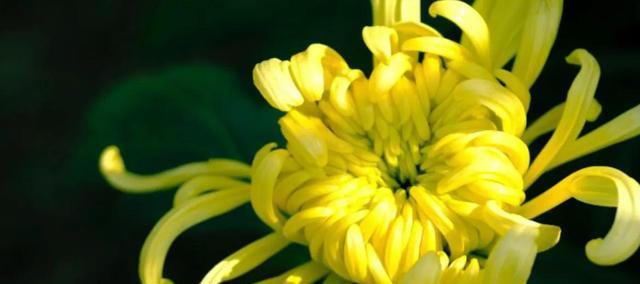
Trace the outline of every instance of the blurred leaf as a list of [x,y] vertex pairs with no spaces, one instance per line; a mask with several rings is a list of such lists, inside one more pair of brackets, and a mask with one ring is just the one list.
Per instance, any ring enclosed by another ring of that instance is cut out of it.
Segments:
[[[115,144],[121,146],[126,159],[128,154],[134,154],[139,157],[146,157],[157,162],[164,161],[181,163],[213,157],[226,157],[249,161],[259,146],[277,137],[276,113],[265,106],[258,106],[238,86],[234,77],[223,69],[205,66],[185,66],[171,68],[155,74],[137,76],[113,87],[99,100],[90,111],[88,120],[89,132],[88,142],[93,145],[98,144],[102,145]],[[150,164],[145,162],[138,166],[143,167]],[[162,169],[155,166],[154,170]],[[135,164],[136,159],[130,159]]]
[[[101,150],[106,146],[112,144],[120,147],[128,169],[141,173],[151,173],[194,161],[200,161],[215,157],[231,158],[249,162],[259,147],[278,138],[277,113],[265,104],[259,105],[248,97],[243,89],[239,87],[233,75],[218,67],[197,65],[173,67],[153,74],[135,76],[109,89],[88,112],[88,128],[85,139],[81,142],[68,170],[71,180],[97,186],[106,184],[99,175],[97,161]],[[139,222],[152,224],[161,212],[166,212],[171,201],[170,193],[134,196],[114,192],[114,194],[125,197],[118,208],[125,217],[134,211],[144,219]],[[144,211],[137,208],[140,204],[146,205]]]

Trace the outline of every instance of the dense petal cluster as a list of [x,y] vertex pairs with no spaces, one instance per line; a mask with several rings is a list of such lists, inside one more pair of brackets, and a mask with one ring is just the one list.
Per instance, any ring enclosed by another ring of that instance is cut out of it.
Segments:
[[[541,72],[556,34],[562,7],[561,0],[533,1],[479,0],[472,6],[460,1],[435,1],[429,8],[430,15],[443,17],[455,23],[464,33],[461,42],[451,41],[420,21],[420,1],[373,1],[374,25],[363,29],[362,36],[375,61],[371,74],[350,67],[334,49],[317,43],[287,60],[270,59],[257,64],[253,72],[254,83],[268,104],[284,113],[278,121],[287,143],[281,149],[271,142],[258,151],[250,165],[224,159],[185,165],[153,176],[140,176],[127,172],[116,147],[106,148],[101,160],[101,172],[118,189],[140,192],[179,186],[173,208],[159,221],[146,242],[141,255],[140,274],[144,283],[162,283],[162,264],[171,242],[187,228],[249,202],[259,218],[275,232],[252,243],[217,264],[204,278],[202,283],[218,283],[244,274],[293,242],[308,246],[311,260],[264,283],[311,283],[325,277],[325,283],[353,282],[362,283],[525,283],[537,253],[553,247],[560,238],[560,227],[538,223],[532,219],[571,198],[593,205],[618,208],[614,224],[606,237],[588,242],[585,253],[593,262],[603,265],[616,264],[632,255],[640,245],[640,184],[620,171],[606,167],[593,167],[579,170],[539,196],[525,203],[525,190],[546,171],[565,162],[637,135],[640,130],[640,108],[635,108],[590,133],[579,136],[585,123],[596,119],[602,106],[593,98],[600,73],[596,59],[580,48],[566,58],[569,63],[581,66],[564,102],[548,112],[527,128],[526,114],[531,100],[529,89]],[[531,163],[527,144],[548,132],[554,132],[542,150]],[[504,67],[512,59],[512,68]]]

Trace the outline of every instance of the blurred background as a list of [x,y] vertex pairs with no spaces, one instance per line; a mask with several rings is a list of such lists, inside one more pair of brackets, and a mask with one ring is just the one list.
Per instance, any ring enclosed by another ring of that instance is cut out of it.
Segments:
[[[271,57],[287,58],[314,42],[325,43],[340,52],[352,66],[370,71],[370,56],[361,39],[361,28],[371,22],[369,1],[301,1],[216,0],[62,1],[0,1],[0,118],[2,164],[0,220],[0,283],[137,283],[137,260],[142,243],[155,222],[170,208],[173,191],[128,196],[109,187],[98,173],[97,159],[105,145],[119,145],[129,169],[143,173],[151,173],[191,161],[205,160],[210,157],[226,157],[249,161],[256,150],[269,141],[282,141],[276,122],[279,113],[269,108],[252,85],[251,71],[255,63]],[[602,76],[596,96],[605,108],[599,120],[587,126],[591,129],[639,103],[640,45],[637,40],[640,25],[640,2],[629,0],[609,4],[598,1],[567,0],[558,38],[545,69],[533,89],[531,119],[563,100],[578,68],[565,64],[564,57],[577,47],[587,48],[601,63]],[[589,239],[605,235],[613,219],[615,210],[591,207],[572,200],[539,219],[564,228],[559,246],[538,256],[530,283],[637,283],[640,275],[640,252],[618,267],[600,267],[589,263],[584,254],[584,245]],[[178,283],[196,283],[220,259],[268,232],[247,206],[198,226],[179,237],[169,253],[164,275]],[[544,176],[530,191],[534,196],[575,170],[590,165],[615,165],[630,175],[640,179],[640,137],[615,146],[566,165]],[[305,248],[293,246],[236,283],[248,283],[279,273],[308,258]],[[428,18],[425,11],[422,19],[450,36],[459,37],[459,31],[444,20]]]

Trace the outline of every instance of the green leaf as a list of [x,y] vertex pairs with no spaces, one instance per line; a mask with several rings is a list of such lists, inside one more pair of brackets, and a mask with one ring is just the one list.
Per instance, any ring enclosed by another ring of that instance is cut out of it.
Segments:
[[[276,112],[270,110],[266,104],[260,106],[239,87],[234,77],[223,69],[207,66],[185,66],[171,68],[154,74],[137,76],[113,87],[99,100],[90,111],[88,120],[90,140],[96,140],[103,145],[114,144],[121,147],[126,161],[128,156],[132,156],[131,161],[137,164],[135,156],[148,158],[156,162],[164,161],[181,163],[213,157],[225,157],[249,161],[259,146],[272,140],[278,136]],[[140,165],[140,167],[149,167],[148,160]]]
[[[67,171],[71,179],[96,188],[90,189],[111,192],[123,203],[113,209],[126,216],[134,212],[142,218],[139,222],[152,224],[159,216],[158,214],[169,209],[172,192],[140,196],[126,195],[108,187],[100,175],[98,169],[98,157],[106,145],[117,145],[121,150],[128,169],[140,173],[152,173],[193,161],[200,161],[215,157],[230,158],[250,162],[255,152],[263,145],[280,138],[277,122],[278,113],[264,103],[255,90],[248,91],[242,88],[232,74],[218,67],[199,65],[173,67],[154,73],[134,76],[110,88],[92,106],[88,114],[86,135],[80,143]],[[143,203],[145,208],[136,208]]]

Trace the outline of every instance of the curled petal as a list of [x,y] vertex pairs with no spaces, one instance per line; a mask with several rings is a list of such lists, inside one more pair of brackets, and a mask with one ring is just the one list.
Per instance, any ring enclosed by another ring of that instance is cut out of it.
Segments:
[[446,18],[458,25],[469,39],[482,64],[487,67],[491,67],[490,44],[489,31],[487,26],[481,15],[477,11],[467,4],[461,1],[443,0],[445,1],[435,1],[429,8],[429,14],[433,17],[438,16],[438,15]]
[[294,107],[301,106],[304,102],[304,98],[294,81],[290,69],[290,62],[272,58],[256,65],[253,70],[253,81],[255,86],[271,106],[282,111],[288,111]]
[[[491,53],[493,62],[496,67],[502,67],[513,57],[518,47],[520,46],[521,32],[527,17],[529,10],[531,1],[493,0],[477,0],[473,2],[473,6],[482,16],[487,23],[488,28],[490,32],[491,44]],[[464,38],[462,41],[467,46],[468,39]]]
[[373,71],[370,77],[369,84],[369,89],[372,101],[376,102],[382,100],[384,97],[404,74],[412,70],[411,59],[410,57],[402,53],[395,53],[390,59],[388,64],[380,63]]
[[391,57],[398,49],[398,35],[395,29],[382,26],[375,26],[371,27],[365,27],[362,31],[363,38],[366,45],[374,56],[374,58],[384,63],[388,63]]
[[151,175],[141,175],[133,173],[127,171],[119,150],[116,146],[109,146],[103,150],[100,159],[100,171],[112,186],[122,191],[136,193],[143,193],[172,188],[194,177],[202,175],[221,175],[231,177],[248,177],[250,172],[250,167],[244,163],[232,160],[220,159],[214,159],[204,162],[198,162],[186,164],[175,168]]
[[460,83],[454,90],[450,97],[456,97],[467,100],[469,102],[476,102],[482,105],[495,114],[501,123],[499,123],[502,131],[517,136],[521,135],[525,128],[526,122],[526,116],[523,105],[517,97],[507,89],[495,82],[478,79],[472,79]]
[[145,284],[158,284],[162,283],[162,272],[165,258],[171,244],[180,233],[195,225],[218,215],[223,214],[247,202],[249,198],[249,193],[247,189],[229,190],[211,193],[191,200],[180,206],[174,208],[167,212],[155,226],[145,241],[140,257],[139,271],[141,282]]
[[472,57],[467,49],[458,43],[442,37],[434,36],[423,36],[410,39],[402,43],[402,51],[418,51],[433,55],[437,55],[447,59],[471,61]]
[[592,240],[586,246],[587,257],[593,262],[600,265],[613,265],[628,259],[640,246],[640,186],[636,181],[617,169],[606,167],[588,167],[572,174],[542,194],[521,206],[518,213],[527,218],[533,218],[551,209],[572,197],[584,203],[600,206],[617,207],[614,223],[605,237]]
[[307,101],[316,101],[320,99],[324,91],[324,72],[322,64],[322,58],[324,54],[323,49],[328,47],[319,44],[317,45],[312,45],[305,51],[292,56],[291,61],[291,72],[302,94]]
[[275,184],[286,159],[290,156],[286,150],[279,149],[267,154],[258,165],[253,165],[257,168],[253,177],[252,175],[251,194],[251,203],[255,213],[263,222],[275,230],[279,230],[284,222],[284,216],[275,208],[273,200],[274,190]]

